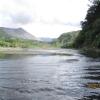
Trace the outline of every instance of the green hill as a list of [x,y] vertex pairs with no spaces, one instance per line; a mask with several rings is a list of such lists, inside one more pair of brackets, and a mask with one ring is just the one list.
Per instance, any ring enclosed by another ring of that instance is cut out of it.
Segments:
[[73,43],[75,39],[78,35],[78,33],[81,31],[73,31],[71,32],[64,33],[59,37],[57,37],[59,38],[55,40],[55,42],[56,40],[55,45],[59,47],[64,48],[72,47]]
[[23,29],[21,28],[12,28],[0,27],[0,38],[4,38],[17,39],[15,38],[20,39],[33,40],[35,39],[35,37]]
[[25,29],[19,28],[10,28],[0,27],[0,47],[24,47],[22,48],[33,47],[39,45],[40,45],[35,39],[35,37],[29,33],[24,30]]
[[[42,40],[44,41],[40,41],[35,37],[23,29],[21,28],[12,28],[0,27],[0,47],[14,47],[29,48],[50,48],[53,46],[49,43],[47,43],[48,41],[47,42],[48,39],[44,42],[45,39]],[[51,40],[50,38],[49,41]]]

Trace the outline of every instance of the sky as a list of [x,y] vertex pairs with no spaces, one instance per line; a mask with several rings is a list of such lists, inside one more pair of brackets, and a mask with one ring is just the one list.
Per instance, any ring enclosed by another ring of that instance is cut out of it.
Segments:
[[87,12],[89,2],[87,1],[89,0],[0,0],[0,27],[18,28],[21,27],[23,28],[30,33],[37,37],[46,37],[55,38],[59,37],[60,34],[71,31],[79,30],[81,29],[80,22],[84,20]]

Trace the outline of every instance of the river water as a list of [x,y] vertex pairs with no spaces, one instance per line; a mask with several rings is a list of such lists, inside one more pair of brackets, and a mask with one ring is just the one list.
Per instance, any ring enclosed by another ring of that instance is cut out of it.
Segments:
[[[74,50],[58,50],[60,53],[64,51],[65,53],[66,51],[66,55],[62,54],[55,54],[55,55],[50,53],[33,55],[10,54],[2,55],[0,58],[0,100],[100,100],[100,86],[99,88],[100,78],[100,59],[98,58],[87,57],[79,53],[78,51]],[[95,83],[99,85],[96,87],[92,86],[89,86],[89,84],[93,84]]]

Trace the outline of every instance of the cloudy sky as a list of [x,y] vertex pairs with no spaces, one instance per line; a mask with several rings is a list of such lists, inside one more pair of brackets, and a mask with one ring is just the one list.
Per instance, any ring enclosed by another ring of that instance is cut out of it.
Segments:
[[37,37],[57,37],[62,33],[75,30],[79,30],[80,28],[80,21],[84,20],[88,7],[88,0],[0,0],[0,27],[5,27],[16,28],[21,27],[23,28]]

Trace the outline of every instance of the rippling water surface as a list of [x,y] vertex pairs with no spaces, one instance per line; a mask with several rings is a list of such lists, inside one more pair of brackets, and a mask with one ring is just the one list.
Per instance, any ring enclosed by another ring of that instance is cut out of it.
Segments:
[[56,55],[45,54],[37,55],[17,55],[12,54],[8,55],[5,55],[0,58],[0,100],[100,100],[100,89],[99,87],[95,88],[89,87],[88,84],[91,83],[100,83],[100,58],[96,59],[88,57],[85,56],[78,53],[78,51],[72,50],[65,50],[63,51],[69,54],[70,52],[70,55]]

